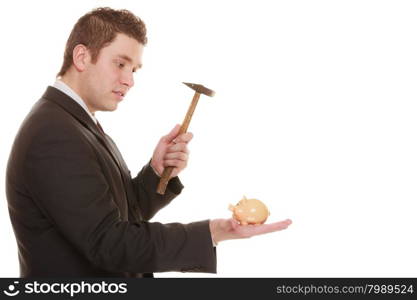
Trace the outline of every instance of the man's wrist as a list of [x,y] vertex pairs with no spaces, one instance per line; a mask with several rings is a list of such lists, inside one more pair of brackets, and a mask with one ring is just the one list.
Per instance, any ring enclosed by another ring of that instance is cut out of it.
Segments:
[[150,165],[154,173],[159,177],[160,177],[162,176],[158,173],[160,172],[157,172],[156,168],[152,165],[152,161],[151,159]]
[[214,247],[217,247],[218,244],[216,231],[215,228],[216,227],[214,219],[209,221],[209,225],[212,241]]

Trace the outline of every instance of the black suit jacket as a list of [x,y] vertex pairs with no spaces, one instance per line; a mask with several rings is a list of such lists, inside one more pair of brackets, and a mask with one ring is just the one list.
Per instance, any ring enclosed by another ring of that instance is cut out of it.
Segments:
[[21,277],[43,276],[139,277],[152,272],[177,271],[216,272],[216,256],[209,229],[208,220],[189,224],[148,222],[157,211],[169,203],[184,188],[177,177],[170,180],[166,194],[162,196],[155,192],[159,178],[148,164],[133,178],[116,146],[109,136],[103,134],[82,107],[62,92],[49,86],[44,95],[34,106],[24,121],[15,139],[9,159],[6,178],[6,190],[10,215],[18,246]]

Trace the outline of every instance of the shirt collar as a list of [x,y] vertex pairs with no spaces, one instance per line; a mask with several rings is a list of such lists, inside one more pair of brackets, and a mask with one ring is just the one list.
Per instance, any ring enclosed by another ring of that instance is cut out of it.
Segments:
[[53,87],[57,88],[59,90],[67,95],[80,105],[88,114],[91,117],[95,124],[97,124],[97,120],[93,114],[88,110],[87,106],[80,96],[74,91],[66,84],[62,81],[58,79],[54,83]]

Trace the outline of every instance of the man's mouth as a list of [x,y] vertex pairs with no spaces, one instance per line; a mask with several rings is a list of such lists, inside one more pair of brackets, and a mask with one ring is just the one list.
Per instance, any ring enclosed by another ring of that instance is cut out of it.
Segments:
[[125,93],[120,91],[112,91],[115,93],[123,97],[124,97]]
[[112,91],[113,93],[117,95],[119,100],[122,100],[124,98],[125,94],[125,92],[121,91]]

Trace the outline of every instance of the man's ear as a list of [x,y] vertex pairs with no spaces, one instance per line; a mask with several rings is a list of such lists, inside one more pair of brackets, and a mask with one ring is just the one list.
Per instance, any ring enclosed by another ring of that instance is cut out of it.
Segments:
[[86,66],[90,59],[90,54],[88,50],[85,45],[82,44],[78,44],[78,45],[74,47],[73,54],[73,63],[76,70],[80,72],[84,71],[86,68]]

